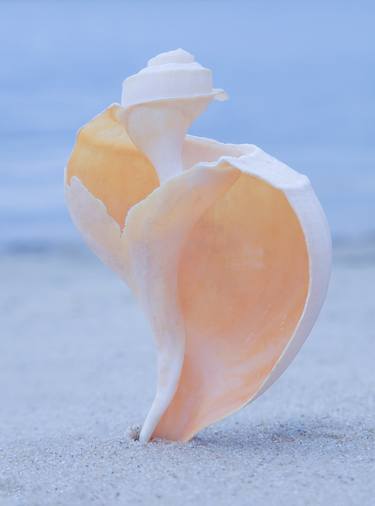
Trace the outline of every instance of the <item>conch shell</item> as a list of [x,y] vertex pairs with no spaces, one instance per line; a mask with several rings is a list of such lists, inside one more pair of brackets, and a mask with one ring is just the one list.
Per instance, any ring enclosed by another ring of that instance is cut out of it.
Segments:
[[191,123],[213,99],[226,99],[225,92],[212,88],[212,73],[198,64],[190,54],[180,49],[159,55],[150,61],[146,69],[124,81],[122,105],[112,105],[80,130],[66,173],[66,199],[73,220],[92,250],[128,284],[143,308],[153,328],[158,354],[158,379],[156,395],[140,434],[140,440],[146,442],[153,438],[186,441],[204,427],[236,411],[263,393],[286,369],[311,331],[326,295],[331,263],[331,239],[326,219],[307,177],[296,172],[255,146],[222,144],[213,140],[185,135]]

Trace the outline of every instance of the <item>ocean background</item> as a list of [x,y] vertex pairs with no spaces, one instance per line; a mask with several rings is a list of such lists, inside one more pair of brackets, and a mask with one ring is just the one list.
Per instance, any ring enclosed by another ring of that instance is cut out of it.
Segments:
[[213,104],[193,126],[191,133],[234,143],[253,142],[309,177],[326,211],[335,242],[361,243],[375,239],[375,1],[370,1],[170,1],[0,1],[0,247],[14,251],[82,243],[70,220],[63,200],[63,170],[73,146],[77,129],[111,103],[120,101],[122,79],[142,68],[148,59],[160,52],[181,47],[193,53],[199,62],[213,70],[215,86],[224,88],[230,95],[229,102]]

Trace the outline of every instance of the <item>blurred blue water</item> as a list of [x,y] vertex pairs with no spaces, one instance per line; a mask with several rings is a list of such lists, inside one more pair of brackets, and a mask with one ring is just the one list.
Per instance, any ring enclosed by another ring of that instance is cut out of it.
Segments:
[[213,105],[193,127],[192,134],[214,137],[222,141],[255,143],[310,177],[327,213],[335,238],[357,238],[373,235],[375,228],[375,1],[365,1],[201,1],[30,1],[22,2],[0,0],[0,244],[15,242],[25,244],[78,240],[64,206],[62,187],[63,169],[73,144],[76,129],[111,103],[119,101],[122,79],[143,67],[148,58],[162,51],[182,47],[193,53],[202,64],[214,69],[215,85],[226,89],[232,98],[227,102]]

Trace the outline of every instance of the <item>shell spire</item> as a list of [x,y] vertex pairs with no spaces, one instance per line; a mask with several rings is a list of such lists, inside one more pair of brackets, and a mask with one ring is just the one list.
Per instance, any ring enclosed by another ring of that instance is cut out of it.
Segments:
[[172,51],[162,53],[152,58],[148,61],[147,66],[136,74],[125,79],[123,83],[122,97],[121,104],[125,109],[135,105],[151,102],[157,102],[162,100],[185,99],[200,97],[210,97],[217,100],[225,100],[228,98],[226,93],[221,89],[213,88],[212,81],[212,72],[195,61],[194,56],[182,49],[177,49]]

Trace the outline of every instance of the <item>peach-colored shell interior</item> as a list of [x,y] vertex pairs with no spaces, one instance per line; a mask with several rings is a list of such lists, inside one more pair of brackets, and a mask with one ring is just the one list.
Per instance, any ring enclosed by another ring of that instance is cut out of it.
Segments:
[[298,221],[282,192],[251,176],[242,174],[230,190],[205,213],[191,231],[180,262],[179,291],[186,328],[186,349],[183,369],[175,397],[157,428],[156,436],[187,440],[200,429],[236,410],[254,396],[275,365],[289,341],[302,314],[308,290],[308,260],[304,238]]
[[79,131],[75,147],[67,167],[66,176],[68,184],[73,176],[78,177],[92,195],[101,200],[105,205],[108,212],[122,228],[128,211],[133,205],[142,200],[159,185],[158,175],[148,159],[134,146],[118,118],[119,106],[113,105],[101,114],[97,116]]
[[[188,440],[199,430],[242,406],[255,395],[281,356],[292,336],[304,309],[309,285],[309,260],[303,232],[296,216],[284,194],[263,181],[249,174],[241,173],[229,190],[204,213],[191,229],[181,254],[178,276],[178,290],[186,331],[186,344],[183,368],[173,400],[157,426],[153,435],[172,440]],[[145,197],[159,184],[157,174],[146,157],[134,147],[117,118],[118,108],[113,106],[82,129],[67,169],[67,182],[76,175],[94,196],[102,200],[111,216],[122,226],[129,207]],[[205,162],[204,150],[200,144],[201,154]],[[213,157],[209,152],[205,160]]]

